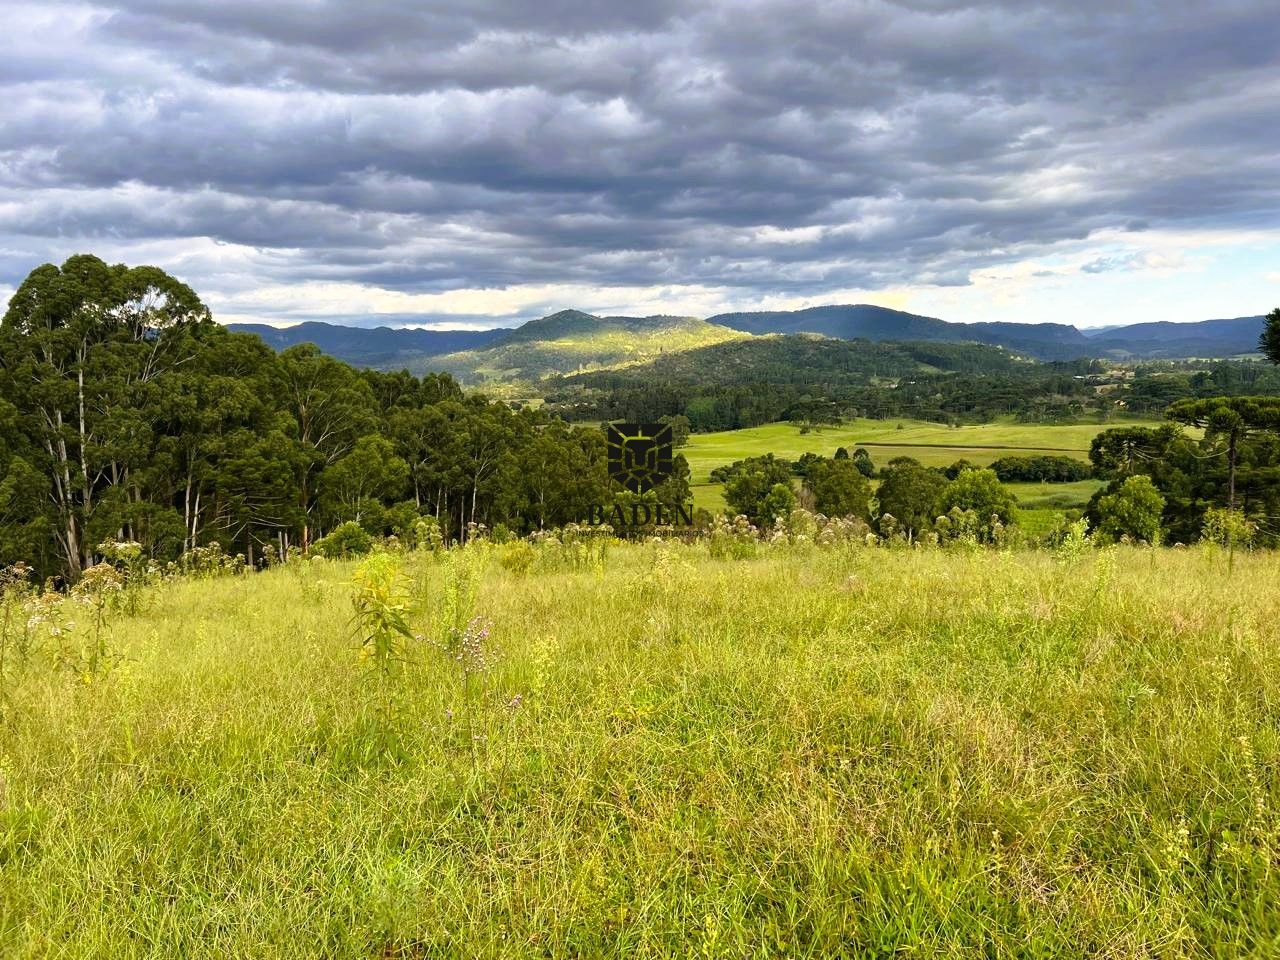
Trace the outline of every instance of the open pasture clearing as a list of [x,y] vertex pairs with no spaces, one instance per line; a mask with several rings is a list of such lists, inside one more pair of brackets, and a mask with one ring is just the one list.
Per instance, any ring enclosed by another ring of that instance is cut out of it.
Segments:
[[[1049,553],[759,546],[749,560],[712,560],[706,546],[615,545],[601,568],[574,571],[548,546],[525,577],[489,565],[476,609],[491,622],[492,659],[468,697],[455,665],[427,643],[414,644],[403,674],[383,683],[357,660],[349,599],[353,563],[315,561],[251,576],[164,585],[150,610],[109,621],[109,648],[124,657],[113,673],[88,685],[52,667],[42,646],[19,672],[10,652],[0,756],[0,941],[7,957],[382,957],[1103,956],[1270,955],[1280,935],[1280,657],[1280,563],[1272,553],[1227,557],[1209,551],[1120,548],[1060,561]],[[426,567],[427,603],[441,602],[439,567]]]
[[[709,480],[712,469],[748,457],[772,453],[783,459],[798,459],[805,451],[830,457],[838,447],[865,447],[878,468],[896,457],[909,456],[930,467],[946,467],[962,459],[983,467],[1005,456],[1064,455],[1087,461],[1091,441],[1099,432],[1114,426],[1155,426],[1159,421],[1126,420],[1108,424],[1045,425],[998,422],[954,428],[923,421],[857,419],[834,427],[802,433],[800,427],[791,423],[777,423],[749,429],[692,435],[688,444],[678,450],[689,462],[695,505],[719,513],[724,509],[723,486]],[[1033,509],[1047,507],[1060,510],[1083,506],[1099,484],[1096,480],[1065,484],[1010,484],[1022,506]]]
[[1019,506],[1025,509],[1048,509],[1062,510],[1084,507],[1096,491],[1106,485],[1106,481],[1093,479],[1063,483],[1035,482],[1011,482],[1004,485],[1017,497]]
[[829,456],[839,447],[865,446],[878,466],[897,456],[912,456],[928,466],[946,466],[963,458],[983,467],[999,457],[1057,454],[1086,459],[1091,441],[1100,432],[1112,426],[1157,426],[1158,421],[1125,420],[1107,424],[1079,424],[1057,425],[1023,424],[1004,421],[953,428],[925,421],[856,419],[837,426],[804,432],[794,423],[776,423],[748,429],[692,435],[688,444],[680,449],[689,462],[693,484],[707,483],[711,469],[746,457],[772,453],[781,458],[796,459],[805,451]]

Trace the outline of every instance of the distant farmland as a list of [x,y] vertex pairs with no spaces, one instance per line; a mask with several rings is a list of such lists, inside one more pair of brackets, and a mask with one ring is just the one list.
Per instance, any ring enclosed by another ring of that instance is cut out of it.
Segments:
[[[936,423],[906,419],[875,420],[855,419],[834,427],[802,433],[800,427],[791,423],[777,423],[749,429],[694,435],[681,451],[689,462],[696,505],[717,511],[723,507],[721,486],[710,481],[712,469],[746,457],[772,453],[781,458],[794,459],[807,452],[830,456],[837,447],[865,447],[878,467],[899,456],[911,456],[927,466],[947,466],[962,458],[982,467],[1004,456],[1061,455],[1086,460],[1092,438],[1113,424],[1082,423],[1063,425],[1022,424],[1004,420],[991,423],[950,428]],[[1052,486],[1084,503],[1092,492],[1093,484],[1042,485],[1015,485],[1015,493],[1034,492],[1038,500],[1053,495]],[[1125,420],[1122,425],[1159,425],[1159,420]],[[1021,486],[1037,488],[1024,491]]]

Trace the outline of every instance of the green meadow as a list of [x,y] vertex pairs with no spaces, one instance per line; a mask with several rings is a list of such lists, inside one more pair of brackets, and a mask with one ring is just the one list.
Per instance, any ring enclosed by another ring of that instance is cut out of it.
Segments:
[[[772,453],[781,458],[796,459],[806,451],[829,456],[839,447],[865,446],[878,466],[897,456],[913,456],[927,466],[946,466],[962,458],[983,466],[1000,457],[1052,453],[1087,459],[1090,442],[1101,431],[1117,424],[1082,423],[1062,425],[1025,424],[1003,421],[952,428],[926,421],[853,419],[836,426],[802,432],[801,426],[791,423],[776,423],[754,428],[692,435],[688,444],[679,451],[689,460],[692,484],[707,484],[711,469],[750,456]],[[1125,420],[1122,425],[1145,426],[1157,425],[1158,421]]]
[[[363,656],[351,599],[355,562],[306,560],[256,574],[163,583],[106,610],[99,634],[94,605],[72,605],[33,624],[6,618],[0,761],[0,944],[5,958],[83,957],[372,958],[483,957],[1078,957],[1273,956],[1280,947],[1280,740],[1279,563],[1275,555],[1126,547],[1059,553],[741,543],[712,552],[708,544],[612,544],[606,552],[551,544],[400,557],[406,640],[384,674]],[[439,648],[441,612],[487,624],[463,650]],[[75,669],[77,651],[100,644],[105,656],[92,674]],[[456,571],[479,575],[474,595]]]
[[1094,479],[1064,483],[1036,482],[1012,482],[1004,485],[1016,495],[1020,507],[1028,509],[1053,509],[1062,510],[1080,506],[1086,503],[1095,492],[1106,485],[1106,481]]
[[[899,456],[911,456],[927,466],[945,467],[963,458],[981,467],[1005,456],[1064,455],[1086,460],[1092,438],[1113,424],[1084,423],[1053,425],[1016,423],[1010,420],[951,428],[927,421],[853,419],[836,426],[806,431],[794,423],[776,423],[754,428],[692,435],[687,445],[679,449],[689,462],[695,505],[719,513],[724,507],[722,488],[709,480],[712,469],[748,457],[772,453],[780,458],[795,459],[805,452],[831,456],[838,447],[865,447],[878,467]],[[1094,480],[1068,484],[1010,484],[1023,507],[1063,509],[1084,505],[1099,485]],[[1122,425],[1155,426],[1161,421],[1128,419]]]

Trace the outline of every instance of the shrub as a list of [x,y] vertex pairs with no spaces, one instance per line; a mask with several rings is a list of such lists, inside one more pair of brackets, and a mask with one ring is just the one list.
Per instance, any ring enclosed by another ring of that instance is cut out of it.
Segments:
[[405,580],[401,573],[399,560],[393,554],[377,553],[365,560],[354,573],[352,602],[356,617],[361,661],[383,675],[394,673],[405,660],[406,643],[415,639],[406,621],[411,610]]
[[796,473],[796,465],[789,460],[778,458],[771,453],[759,456],[750,457],[725,465],[718,466],[710,471],[710,478],[713,482],[727,483],[740,474],[754,470],[761,471],[775,480],[785,479]]
[[1160,520],[1166,502],[1147,475],[1138,474],[1130,477],[1113,493],[1100,498],[1097,505],[1098,524],[1096,534],[1105,541],[1119,542],[1124,537],[1156,544],[1160,542]]
[[1065,456],[1040,456],[1018,457],[1003,457],[992,463],[991,468],[1001,482],[1042,482],[1065,483],[1088,479],[1094,474],[1090,464]]
[[0,691],[5,690],[6,665],[11,636],[18,641],[18,652],[24,664],[28,651],[29,630],[24,606],[33,594],[30,582],[31,570],[23,561],[0,568]]
[[1087,535],[1088,524],[1084,518],[1079,518],[1068,525],[1064,523],[1064,527],[1057,537],[1058,541],[1055,554],[1057,560],[1065,564],[1072,564],[1078,561],[1092,545]]
[[796,495],[788,483],[775,483],[764,498],[760,507],[760,517],[762,522],[769,523],[785,519],[797,505]]
[[873,461],[866,449],[860,447],[855,450],[852,459],[854,464],[862,475],[869,478],[875,476],[876,469]]
[[383,515],[384,529],[389,531],[395,537],[408,549],[414,549],[417,545],[417,526],[419,518],[419,507],[412,501],[403,501],[386,509]]
[[232,556],[226,553],[217,541],[204,546],[195,547],[179,556],[176,565],[176,570],[181,573],[200,577],[212,577],[241,572],[244,568],[244,558],[240,555]]
[[414,547],[419,550],[434,552],[442,550],[444,546],[444,541],[439,521],[434,516],[423,516],[416,520],[414,530]]
[[937,502],[937,514],[949,516],[954,509],[971,513],[977,518],[976,536],[981,540],[993,540],[997,524],[1003,527],[1016,523],[1016,499],[1013,494],[1002,486],[993,470],[988,469],[972,470],[964,471],[943,489]]
[[537,550],[529,542],[522,540],[511,540],[500,545],[496,551],[498,561],[501,567],[517,576],[523,576],[527,574],[537,556]]
[[1207,541],[1227,548],[1244,547],[1251,545],[1257,530],[1257,525],[1249,520],[1242,511],[1225,508],[1211,508],[1205,512],[1202,537]]
[[745,515],[737,515],[732,522],[723,516],[715,518],[708,532],[706,541],[710,555],[717,559],[742,559],[755,556],[759,532]]
[[356,521],[347,521],[339,526],[326,536],[312,544],[312,550],[321,556],[332,559],[368,554],[373,549],[374,541],[371,535]]
[[[795,499],[790,487],[793,470],[790,462],[776,459],[770,456],[751,458],[733,465],[736,469],[729,475],[724,492],[725,502],[734,514],[742,514],[758,525],[772,523],[777,516],[785,516],[795,505]],[[770,499],[778,486],[784,486],[791,498],[788,503],[782,494]]]

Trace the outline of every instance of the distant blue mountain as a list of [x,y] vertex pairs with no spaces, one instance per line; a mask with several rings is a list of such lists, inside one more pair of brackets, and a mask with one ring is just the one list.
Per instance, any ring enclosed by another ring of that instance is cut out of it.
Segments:
[[279,328],[258,324],[231,324],[227,327],[232,331],[256,334],[278,351],[302,343],[313,343],[323,352],[357,366],[384,368],[419,366],[423,358],[482,347],[512,332],[506,328],[481,331],[440,331],[386,327],[358,328],[319,322],[308,322],[285,328]]
[[1162,321],[1141,323],[1105,330],[1089,338],[1091,342],[1103,345],[1109,350],[1116,348],[1144,357],[1181,356],[1214,357],[1256,352],[1266,317],[1256,316],[1183,323]]
[[1000,346],[1044,360],[1060,360],[1087,357],[1136,358],[1220,357],[1255,352],[1264,321],[1262,316],[1185,323],[1153,322],[1084,332],[1071,325],[1045,323],[1031,324],[1004,322],[956,323],[872,305],[861,304],[816,307],[792,311],[729,313],[710,317],[707,321],[754,334],[809,332],[842,339],[968,341]]
[[[478,331],[442,331],[381,327],[368,329],[312,321],[283,329],[257,324],[230,324],[232,330],[256,334],[277,350],[309,341],[328,354],[358,366],[412,370],[449,369],[464,377],[468,373],[457,365],[484,367],[487,359],[465,353],[489,347],[503,351],[499,368],[525,368],[535,356],[543,358],[533,366],[545,373],[547,351],[564,361],[565,373],[585,362],[582,357],[560,357],[565,341],[589,342],[593,334],[613,340],[633,334],[638,340],[674,326],[696,324],[704,331],[720,327],[757,335],[808,333],[844,340],[973,342],[997,346],[1041,360],[1064,360],[1088,357],[1120,359],[1205,358],[1255,353],[1265,318],[1258,316],[1184,323],[1154,322],[1083,331],[1072,325],[999,322],[956,323],[872,305],[861,304],[816,307],[793,311],[726,313],[700,321],[693,318],[649,318],[603,317],[568,309],[517,327]],[[673,333],[668,349],[682,349]],[[697,343],[715,341],[702,334]],[[600,363],[615,361],[597,357]]]

